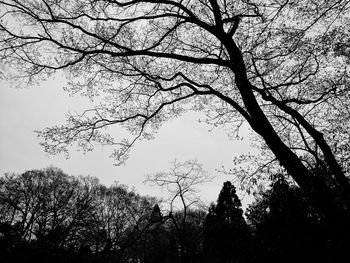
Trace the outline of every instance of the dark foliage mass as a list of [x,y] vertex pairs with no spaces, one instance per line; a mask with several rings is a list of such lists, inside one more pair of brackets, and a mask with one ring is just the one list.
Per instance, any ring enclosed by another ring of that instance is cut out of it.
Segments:
[[22,174],[7,174],[0,179],[0,250],[2,262],[142,262],[146,263],[169,262],[193,263],[199,262],[349,262],[350,258],[347,251],[349,245],[347,225],[340,222],[336,226],[314,208],[300,188],[286,181],[283,176],[276,176],[268,190],[257,192],[255,202],[248,207],[245,218],[234,186],[228,181],[224,183],[216,203],[211,205],[208,212],[200,209],[191,209],[166,212],[161,210],[155,198],[141,196],[124,186],[116,184],[106,187],[100,184],[96,178],[69,176],[54,167],[49,169],[28,171]]
[[312,207],[302,190],[299,187],[289,184],[282,176],[277,178],[272,184],[270,189],[261,193],[257,199],[247,210],[247,219],[251,228],[251,232],[254,238],[254,243],[255,254],[264,262],[349,262],[350,258],[346,251],[349,244],[349,240],[348,223],[335,225],[329,222],[325,217]]

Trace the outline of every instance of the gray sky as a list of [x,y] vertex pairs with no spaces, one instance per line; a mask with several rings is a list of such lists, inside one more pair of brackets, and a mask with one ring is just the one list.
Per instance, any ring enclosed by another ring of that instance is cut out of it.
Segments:
[[39,144],[39,140],[33,131],[42,129],[48,126],[63,123],[65,119],[65,115],[69,110],[78,111],[84,108],[84,104],[88,103],[87,99],[79,97],[71,97],[63,90],[64,80],[58,79],[44,82],[40,85],[21,89],[10,88],[6,83],[0,81],[0,174],[7,172],[21,173],[27,170],[44,168],[52,165],[60,168],[66,173],[73,175],[91,175],[99,178],[101,183],[109,185],[115,181],[135,188],[140,194],[158,195],[162,194],[159,190],[143,184],[144,175],[168,169],[175,158],[180,161],[191,159],[196,159],[203,164],[205,169],[216,176],[213,182],[203,187],[202,196],[205,201],[215,201],[223,182],[232,179],[215,171],[223,166],[228,168],[232,167],[232,160],[234,156],[251,151],[248,140],[238,141],[230,141],[224,131],[219,129],[209,132],[210,127],[198,122],[199,114],[189,113],[166,123],[156,135],[154,140],[138,142],[132,150],[125,166],[113,166],[113,160],[108,157],[113,149],[106,147],[98,147],[93,151],[85,155],[72,149],[70,153],[70,159],[66,160],[63,156],[48,156]]

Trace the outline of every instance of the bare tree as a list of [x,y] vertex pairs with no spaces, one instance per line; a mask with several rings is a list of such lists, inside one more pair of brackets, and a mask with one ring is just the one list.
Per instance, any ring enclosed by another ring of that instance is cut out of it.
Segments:
[[[152,134],[163,123],[189,109],[202,110],[208,113],[208,122],[217,125],[227,125],[235,135],[243,122],[247,122],[262,141],[264,146],[308,194],[314,204],[327,215],[342,213],[349,210],[350,188],[348,180],[339,161],[348,150],[337,150],[337,143],[333,144],[332,140],[342,138],[332,127],[336,119],[342,127],[349,120],[348,47],[342,41],[349,35],[343,29],[349,26],[349,0],[298,1],[224,0],[131,0],[127,1],[105,0],[74,1],[56,0],[32,0],[26,1],[6,0],[0,2],[1,9],[0,36],[1,64],[11,71],[16,70],[13,79],[33,82],[64,69],[70,82],[67,89],[72,93],[80,93],[91,98],[99,97],[95,106],[79,115],[71,115],[66,125],[45,129],[39,134],[46,140],[42,143],[48,153],[67,152],[67,147],[74,143],[86,150],[91,150],[94,144],[109,144],[118,147],[112,155],[119,162],[124,162],[133,143],[142,138],[152,138]],[[130,133],[130,137],[122,139],[111,137],[107,128],[118,123]]]
[[172,165],[167,172],[160,172],[146,176],[146,180],[144,182],[161,187],[164,191],[168,192],[168,196],[165,201],[169,207],[170,213],[176,210],[184,210],[185,214],[187,210],[191,207],[203,208],[204,205],[200,199],[198,187],[209,182],[213,179],[197,160],[190,160],[182,162],[175,160],[170,164]]
[[[187,242],[190,234],[188,228],[191,220],[195,220],[196,215],[200,215],[203,210],[204,205],[200,199],[198,187],[206,183],[210,182],[212,178],[197,161],[190,160],[182,163],[175,160],[167,172],[161,172],[151,175],[147,175],[145,182],[155,185],[160,187],[168,192],[168,196],[165,201],[169,207],[169,212],[164,216],[165,220],[170,219],[174,228],[179,241],[180,258],[181,262],[187,262]],[[201,219],[205,219],[203,215]],[[194,211],[198,209],[197,213]]]
[[148,223],[153,206],[155,202],[155,198],[141,196],[137,194],[123,185],[119,185],[115,184],[108,188],[101,185],[96,189],[94,197],[91,204],[94,208],[90,215],[86,218],[84,227],[81,228],[81,235],[84,244],[88,244],[94,253],[101,252],[119,251],[117,253],[124,253],[124,250],[128,249],[134,245],[142,235],[150,227]]
[[22,174],[7,174],[4,178],[0,178],[1,189],[0,194],[1,222],[6,223],[16,228],[18,235],[16,242],[30,241],[35,240],[46,243],[50,243],[56,246],[66,247],[76,241],[77,237],[75,232],[80,228],[82,222],[93,208],[90,204],[92,200],[91,185],[97,182],[97,181],[87,177],[78,179],[63,173],[60,169],[54,168],[48,168],[43,170],[34,170],[28,171]]

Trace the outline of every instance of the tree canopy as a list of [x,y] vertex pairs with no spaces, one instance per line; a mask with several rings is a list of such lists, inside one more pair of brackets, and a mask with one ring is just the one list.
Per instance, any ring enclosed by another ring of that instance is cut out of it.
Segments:
[[[68,91],[95,99],[96,105],[80,114],[69,116],[66,125],[48,128],[40,132],[45,149],[50,153],[66,152],[69,145],[76,144],[86,150],[92,150],[95,144],[107,144],[117,146],[112,156],[120,163],[124,162],[133,144],[139,139],[152,138],[155,131],[166,121],[190,109],[207,112],[207,122],[217,126],[223,125],[229,128],[231,135],[237,135],[242,123],[247,122],[263,143],[262,147],[271,158],[263,167],[278,162],[308,194],[315,205],[326,214],[336,214],[349,209],[350,186],[347,178],[349,157],[349,148],[341,141],[348,136],[349,118],[349,93],[348,68],[349,48],[347,43],[349,23],[349,0],[298,1],[222,0],[73,0],[30,0],[26,1],[6,0],[0,2],[0,54],[2,67],[8,69],[3,75],[16,80],[34,82],[63,70],[69,80]],[[107,129],[117,123],[129,132],[125,137],[111,136]]]

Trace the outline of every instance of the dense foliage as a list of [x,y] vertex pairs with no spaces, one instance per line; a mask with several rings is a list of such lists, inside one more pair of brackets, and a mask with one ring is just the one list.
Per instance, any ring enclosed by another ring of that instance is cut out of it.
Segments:
[[298,187],[286,181],[283,176],[278,176],[269,189],[261,192],[256,197],[256,201],[248,208],[246,213],[248,222],[254,237],[254,254],[264,262],[348,262],[350,258],[346,251],[350,243],[349,222],[339,224],[335,226],[331,223],[311,205],[304,192]]

